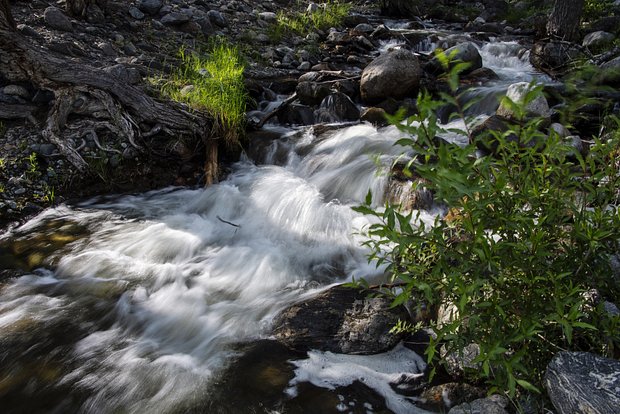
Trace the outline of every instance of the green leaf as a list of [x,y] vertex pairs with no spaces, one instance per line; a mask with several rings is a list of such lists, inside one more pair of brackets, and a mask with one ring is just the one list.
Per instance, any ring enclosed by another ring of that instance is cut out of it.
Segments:
[[521,379],[517,379],[516,381],[518,385],[527,390],[535,393],[540,394],[541,392],[540,390],[529,382]]

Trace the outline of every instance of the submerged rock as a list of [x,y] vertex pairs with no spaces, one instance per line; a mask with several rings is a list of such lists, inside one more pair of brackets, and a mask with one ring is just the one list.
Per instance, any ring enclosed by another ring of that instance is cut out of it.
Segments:
[[340,92],[336,92],[329,95],[323,100],[316,114],[316,118],[318,122],[332,122],[355,121],[360,119],[360,110],[351,100],[348,96]]
[[390,308],[391,301],[385,297],[368,298],[367,292],[342,286],[336,286],[309,300],[293,305],[281,313],[275,322],[274,334],[277,339],[292,348],[298,350],[306,350],[313,349],[341,353],[372,354],[387,351],[396,345],[402,336],[389,332],[399,319],[408,321],[409,315],[404,307]]
[[620,406],[620,361],[601,357],[587,352],[559,352],[548,365],[545,377],[545,384],[549,396],[558,414],[612,414],[617,413]]

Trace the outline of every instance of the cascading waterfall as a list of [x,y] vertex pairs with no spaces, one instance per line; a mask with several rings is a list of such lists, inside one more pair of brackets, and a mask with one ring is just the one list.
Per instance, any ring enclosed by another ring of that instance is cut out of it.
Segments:
[[[9,241],[35,239],[43,231],[59,235],[81,229],[75,240],[40,260],[42,268],[3,286],[0,302],[0,343],[9,335],[17,336],[17,347],[31,347],[41,333],[67,323],[73,336],[60,345],[49,344],[56,365],[64,367],[54,376],[56,382],[88,395],[81,407],[86,412],[130,411],[135,412],[173,412],[196,405],[197,392],[205,395],[209,378],[231,355],[230,344],[252,340],[265,334],[272,317],[286,305],[329,284],[382,273],[368,264],[358,231],[369,223],[368,218],[355,213],[350,207],[361,202],[370,188],[375,195],[374,205],[381,205],[387,173],[379,172],[399,151],[392,143],[402,135],[393,127],[380,132],[368,125],[360,125],[315,137],[310,131],[285,144],[275,140],[271,146],[288,145],[285,165],[255,165],[247,161],[238,163],[226,181],[206,189],[167,189],[142,195],[92,200],[76,206],[54,208],[2,237],[5,247]],[[0,356],[5,362],[2,375],[20,370],[20,354],[13,360],[6,354]],[[71,396],[56,402],[59,406],[70,404]],[[265,162],[278,150],[267,148]],[[375,160],[371,155],[386,154]]]

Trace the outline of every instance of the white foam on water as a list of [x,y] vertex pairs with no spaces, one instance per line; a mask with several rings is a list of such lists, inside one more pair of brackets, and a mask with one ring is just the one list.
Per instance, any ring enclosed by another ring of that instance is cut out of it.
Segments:
[[387,408],[397,414],[421,414],[429,412],[415,406],[413,399],[406,397],[395,392],[393,387],[404,381],[424,375],[423,372],[426,368],[426,364],[421,357],[400,343],[393,349],[385,353],[373,355],[349,355],[327,352],[309,351],[307,359],[290,361],[296,367],[295,376],[289,383],[288,394],[292,397],[296,396],[298,384],[308,382],[316,386],[333,390],[339,387],[349,386],[358,380],[375,391],[385,399]]

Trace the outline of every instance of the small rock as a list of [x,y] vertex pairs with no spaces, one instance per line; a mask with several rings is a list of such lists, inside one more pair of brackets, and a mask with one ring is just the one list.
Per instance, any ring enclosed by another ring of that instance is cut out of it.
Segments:
[[267,22],[275,22],[277,21],[277,17],[276,13],[272,12],[262,12],[258,14],[259,19],[263,20]]
[[420,405],[425,409],[440,411],[446,410],[457,405],[483,398],[486,393],[483,389],[464,383],[446,383],[429,388],[423,391],[419,397],[422,400]]
[[181,25],[181,24],[189,22],[190,18],[187,14],[180,12],[172,12],[167,14],[161,18],[161,22],[165,25],[174,26]]
[[507,398],[499,395],[494,395],[489,397],[475,400],[470,403],[466,403],[453,407],[447,414],[508,414],[505,408],[508,404]]
[[142,20],[145,18],[145,14],[135,6],[131,6],[128,11],[131,16],[132,17],[137,20]]
[[367,23],[361,23],[354,28],[355,31],[363,33],[371,33],[374,31],[374,27],[371,25]]
[[26,193],[26,189],[22,187],[20,187],[14,190],[13,189],[13,194],[18,196]]
[[226,19],[222,13],[216,10],[210,10],[206,13],[209,19],[213,24],[222,28],[227,27],[228,23]]
[[129,42],[123,46],[123,51],[126,55],[133,56],[137,55],[138,53],[138,51],[136,47],[132,42]]
[[318,11],[320,6],[317,4],[313,2],[309,3],[306,9],[306,12],[309,13],[313,13]]
[[44,143],[40,145],[38,153],[43,156],[49,156],[53,155],[56,151],[57,149],[56,145],[49,143]]
[[73,26],[71,20],[59,9],[55,7],[51,6],[44,11],[44,19],[47,25],[52,28],[55,29],[69,32],[73,30]]
[[298,70],[305,71],[310,70],[312,65],[311,64],[311,63],[307,61],[303,61],[297,68]]
[[156,15],[162,7],[163,5],[163,0],[139,0],[138,5],[138,9],[145,13],[152,15]]
[[[482,67],[482,58],[476,46],[473,42],[464,42],[445,50],[444,53],[447,57],[450,57],[452,62],[461,62],[468,63],[469,67],[462,72],[462,74],[467,74]],[[433,58],[427,65],[427,70],[432,73],[436,74],[445,72],[446,70],[437,58]]]
[[180,91],[181,96],[186,96],[192,92],[193,90],[194,92],[195,86],[193,85],[185,85]]
[[296,92],[299,100],[302,104],[307,105],[316,105],[322,102],[323,99],[331,93],[330,87],[324,84],[313,82],[299,82],[296,88]]
[[[527,115],[532,116],[549,117],[551,114],[547,100],[542,93],[528,103],[525,108]],[[509,86],[505,97],[517,104],[523,104],[525,97],[529,93],[531,86],[528,82],[519,82]],[[505,103],[501,103],[496,113],[499,116],[510,119],[514,118],[516,114],[510,105],[506,105]]]
[[389,124],[386,117],[387,113],[384,109],[376,107],[369,107],[362,112],[360,117],[361,121],[368,122],[376,126],[385,126]]
[[116,50],[114,48],[111,43],[107,42],[102,42],[97,44],[97,47],[102,50],[103,53],[108,56],[116,56],[117,54]]
[[565,138],[571,135],[569,130],[563,125],[559,123],[552,123],[549,128],[550,132],[553,131],[558,134],[559,138]]

